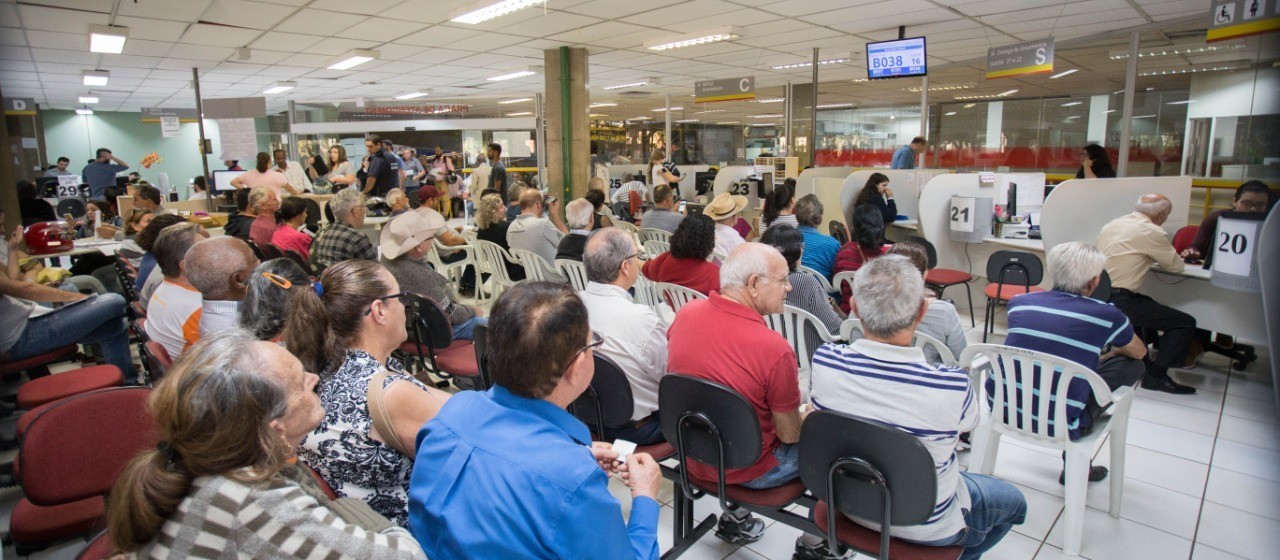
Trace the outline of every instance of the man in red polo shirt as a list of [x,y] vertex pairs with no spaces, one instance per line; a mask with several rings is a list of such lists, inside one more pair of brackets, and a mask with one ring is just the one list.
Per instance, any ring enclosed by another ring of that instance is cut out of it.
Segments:
[[[754,489],[774,488],[799,477],[798,443],[802,424],[797,358],[787,341],[767,326],[761,316],[782,312],[789,289],[787,260],[773,247],[758,243],[745,243],[732,251],[720,271],[720,292],[712,292],[708,299],[691,302],[681,309],[668,331],[669,348],[668,371],[714,381],[732,388],[753,404],[759,417],[762,439],[762,454],[753,466],[726,470],[726,482]],[[736,508],[721,515],[716,535],[731,543],[752,543],[762,536],[765,524],[744,509]],[[704,464],[692,462],[687,466],[691,475],[702,480],[716,480],[716,469]]]

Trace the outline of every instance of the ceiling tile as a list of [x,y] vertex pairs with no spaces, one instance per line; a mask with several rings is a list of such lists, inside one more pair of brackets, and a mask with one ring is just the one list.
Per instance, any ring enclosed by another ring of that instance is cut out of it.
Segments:
[[177,44],[170,51],[167,58],[174,59],[185,59],[211,61],[223,61],[235,54],[235,50],[231,48],[202,45],[181,44]]
[[365,19],[367,16],[353,16],[347,13],[308,8],[299,12],[288,18],[275,27],[275,31],[280,31],[327,36],[331,36]]
[[643,2],[638,2],[634,0],[592,0],[567,8],[562,8],[553,2],[553,7],[574,13],[607,19],[615,19],[668,6],[679,2],[682,0],[647,0]]
[[399,43],[427,47],[438,47],[451,46],[458,41],[482,35],[478,31],[447,26],[434,26],[396,40]]
[[31,48],[30,50],[32,60],[39,62],[58,62],[62,63],[84,65],[87,67],[91,67],[97,64],[99,55],[85,51],[78,51],[58,49]]
[[198,20],[200,16],[211,3],[211,0],[193,0],[147,1],[140,2],[124,1],[119,3],[119,15],[168,20],[183,22],[193,22]]
[[259,30],[234,27],[223,25],[214,25],[198,23],[190,26],[181,39],[182,43],[189,46],[204,45],[223,47],[241,47],[247,45],[263,33]]
[[250,48],[280,51],[290,51],[294,52],[301,51],[325,39],[323,36],[278,32],[268,32],[249,44]]
[[0,27],[17,27],[19,21],[14,4],[0,3]]
[[378,43],[384,43],[422,30],[427,26],[421,22],[403,21],[381,17],[371,17],[337,34],[337,37],[374,41]]
[[563,12],[548,12],[544,14],[541,10],[530,10],[530,14],[526,17],[514,18],[517,20],[502,28],[502,33],[515,33],[523,36],[542,37],[596,24],[602,21],[598,18]]
[[644,32],[651,32],[647,27],[615,21],[606,21],[596,24],[582,27],[546,37],[552,40],[580,44],[591,43],[598,40],[625,34]]
[[88,42],[87,35],[74,35],[72,34],[33,30],[28,30],[26,33],[30,46],[38,48],[61,49],[83,49],[86,53],[88,50]]
[[81,33],[87,35],[89,25],[94,24],[104,25],[108,23],[109,17],[108,13],[89,12],[72,9],[55,8],[23,4],[19,4],[17,8],[23,28],[28,29]]
[[307,54],[315,54],[333,57],[343,54],[352,49],[376,49],[378,43],[372,41],[340,38],[330,38],[302,51]]
[[135,38],[131,38],[126,42],[123,54],[153,57],[162,57],[168,54],[174,43],[170,42],[155,41]]
[[178,42],[191,24],[187,22],[131,17],[116,17],[116,24],[129,27],[131,37],[157,41]]
[[294,7],[241,0],[215,0],[200,17],[200,21],[238,27],[260,29],[270,29],[298,9]]
[[102,66],[117,66],[135,68],[151,69],[156,67],[163,58],[159,57],[136,56],[130,55],[117,55],[103,54],[102,57]]
[[25,47],[5,46],[0,46],[0,59],[13,60],[19,60],[32,61],[31,50]]
[[404,0],[361,0],[358,2],[352,2],[348,0],[315,0],[309,7],[324,10],[330,10],[369,15],[387,14],[390,8]]

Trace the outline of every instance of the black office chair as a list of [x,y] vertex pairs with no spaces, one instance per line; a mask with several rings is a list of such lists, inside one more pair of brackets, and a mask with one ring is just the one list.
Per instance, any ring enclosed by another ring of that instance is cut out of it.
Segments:
[[305,198],[306,204],[306,212],[307,216],[305,223],[310,226],[319,226],[319,225],[323,216],[320,206],[314,199],[309,198]]
[[250,240],[246,242],[249,246],[259,261],[266,261],[270,259],[266,253],[263,248],[253,241]]
[[416,360],[420,372],[424,372],[428,361],[433,372],[443,378],[448,379],[456,377],[475,379],[479,374],[475,351],[471,341],[453,339],[452,326],[442,307],[435,301],[418,294],[408,294],[406,306],[406,316],[409,339],[400,346],[399,351]]
[[1090,296],[1093,299],[1104,302],[1109,302],[1112,291],[1111,281],[1109,275],[1105,269],[1101,273],[1100,278],[1100,282]]
[[[595,373],[589,387],[570,406],[568,411],[593,430],[593,439],[605,441],[605,428],[618,428],[630,423],[634,412],[634,397],[630,383],[620,366],[610,358],[596,352],[594,356]],[[666,442],[636,447],[636,453],[647,453],[655,459],[660,461],[675,454],[675,448]]]
[[476,325],[473,329],[473,342],[479,374],[477,380],[477,389],[483,391],[488,390],[492,385],[492,379],[489,372],[487,360],[488,356],[487,343],[487,325]]
[[972,275],[962,270],[942,268],[936,268],[938,263],[938,254],[935,246],[922,236],[907,236],[908,241],[919,244],[925,248],[927,254],[928,270],[925,275],[925,283],[928,288],[935,292],[935,296],[939,299],[943,299],[943,293],[947,287],[958,285],[965,285],[971,320],[971,326],[976,326],[976,319],[974,311],[970,283],[975,279]]
[[[724,511],[738,506],[807,532],[818,534],[817,526],[810,520],[785,509],[797,503],[811,509],[817,502],[808,494],[799,479],[772,489],[757,490],[725,483],[725,470],[751,467],[767,450],[763,450],[759,419],[753,406],[741,395],[729,387],[708,380],[672,373],[662,378],[659,389],[659,414],[664,436],[676,448],[680,463],[675,488],[674,544],[664,557],[677,557],[717,525],[714,513],[694,527],[694,500],[706,494],[717,496]],[[686,467],[692,459],[716,469],[716,481],[699,480],[690,476]]]
[[1037,256],[1029,252],[1008,250],[996,251],[987,261],[987,278],[989,282],[986,288],[987,304],[984,327],[983,342],[987,343],[988,333],[994,333],[994,322],[997,306],[1006,303],[1015,296],[1024,294],[1045,291],[1035,285],[1043,281],[1043,264]]
[[889,531],[876,532],[853,522],[845,516],[854,516],[880,525],[886,520],[893,526],[910,526],[926,522],[933,513],[937,494],[937,475],[932,457],[922,443],[915,437],[898,429],[852,415],[833,411],[817,411],[807,417],[802,427],[800,443],[801,478],[808,489],[820,499],[812,511],[817,525],[824,533],[833,554],[842,543],[863,554],[876,555],[882,560],[901,559],[956,560],[963,552],[963,547],[937,547],[918,545],[891,538]]
[[844,223],[838,220],[831,220],[829,223],[829,231],[831,236],[839,242],[842,246],[850,242],[850,234]]

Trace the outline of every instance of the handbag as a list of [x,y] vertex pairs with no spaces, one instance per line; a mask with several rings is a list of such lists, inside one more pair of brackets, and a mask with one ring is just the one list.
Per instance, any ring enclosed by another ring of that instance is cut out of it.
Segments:
[[384,369],[370,379],[367,391],[367,406],[373,428],[383,437],[383,442],[395,449],[403,455],[413,459],[414,455],[402,442],[398,434],[393,428],[383,400],[383,382],[388,372]]

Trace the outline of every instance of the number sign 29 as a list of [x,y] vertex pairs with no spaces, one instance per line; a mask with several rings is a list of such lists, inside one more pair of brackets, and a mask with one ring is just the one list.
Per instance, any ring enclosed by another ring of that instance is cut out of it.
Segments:
[[975,198],[969,197],[952,197],[949,212],[949,227],[951,231],[970,233],[974,232],[974,222]]
[[1241,276],[1250,276],[1252,271],[1254,248],[1258,233],[1258,223],[1238,220],[1219,219],[1214,246],[1215,254],[1213,264],[1214,271]]

